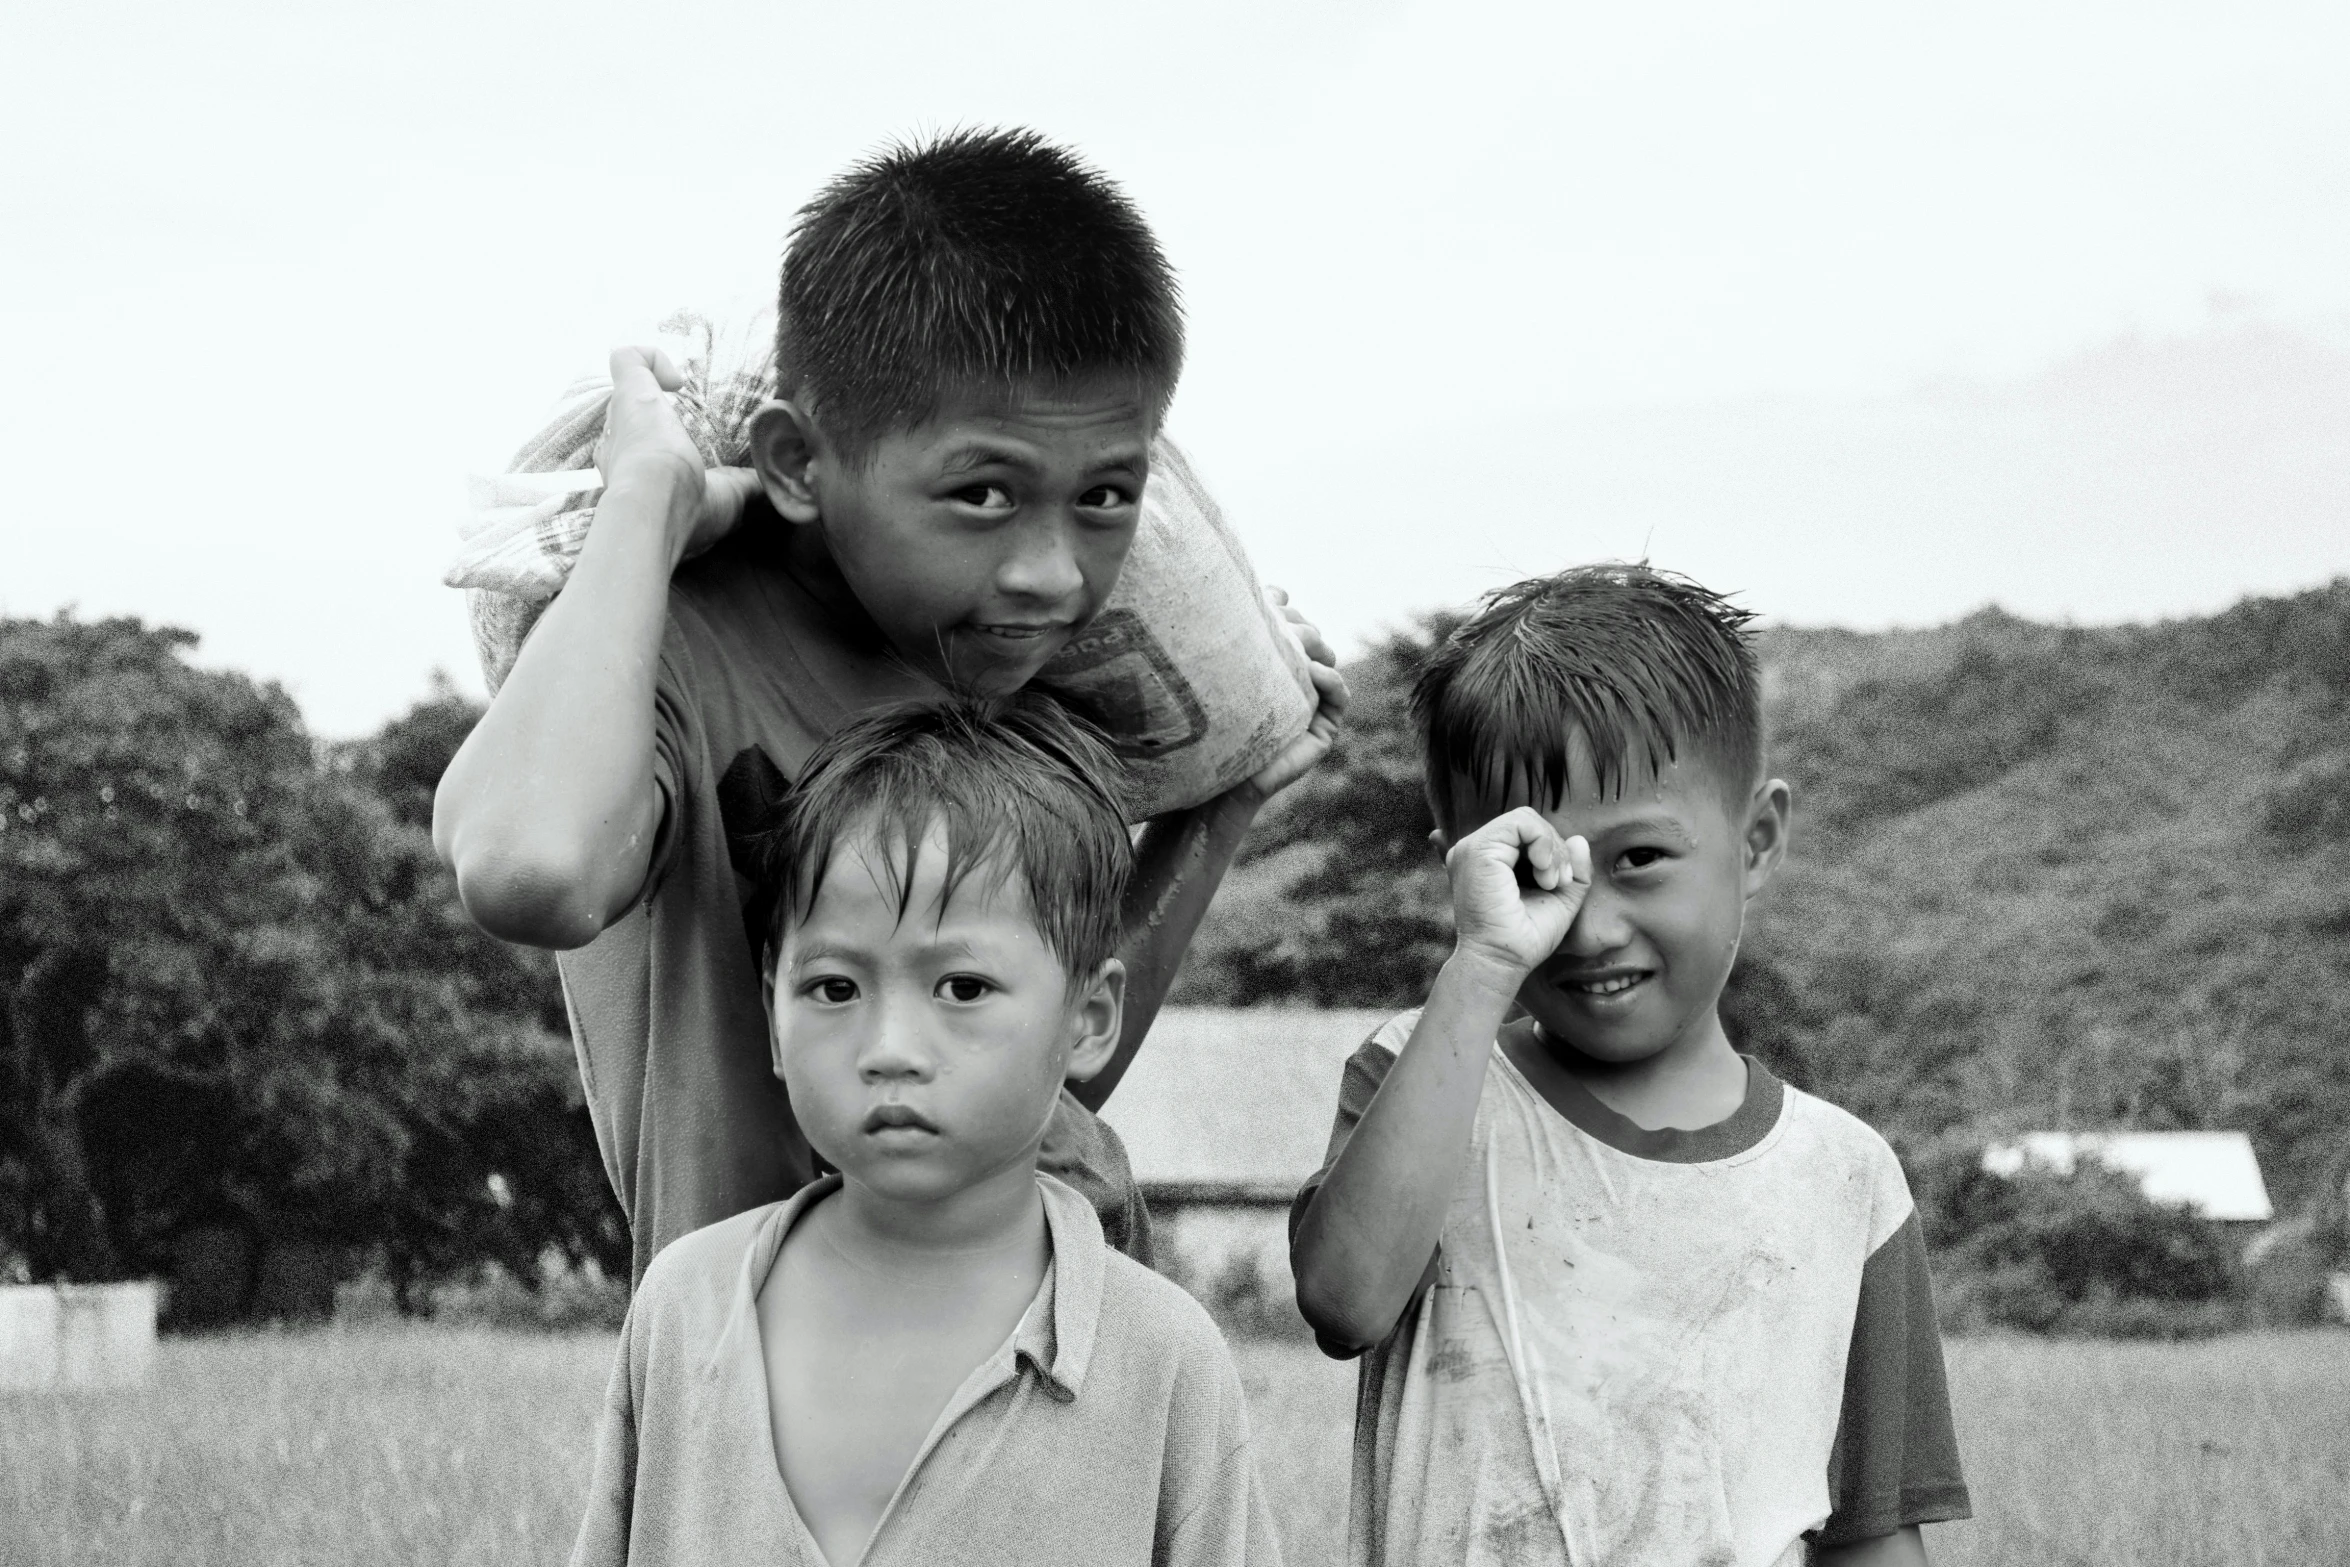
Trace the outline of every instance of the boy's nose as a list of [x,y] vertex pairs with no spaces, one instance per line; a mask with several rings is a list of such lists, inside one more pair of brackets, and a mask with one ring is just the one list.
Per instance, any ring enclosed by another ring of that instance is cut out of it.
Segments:
[[1625,946],[1631,939],[1630,925],[1625,921],[1623,903],[1607,890],[1604,879],[1599,879],[1589,890],[1558,950],[1578,958],[1594,959]]
[[1010,597],[1057,603],[1073,597],[1083,589],[1085,579],[1067,528],[1059,519],[1040,518],[1020,531],[997,573],[997,586]]
[[902,1079],[924,1081],[934,1073],[934,1059],[913,1020],[889,1016],[886,1012],[876,1020],[864,1041],[856,1062],[860,1079],[868,1083]]

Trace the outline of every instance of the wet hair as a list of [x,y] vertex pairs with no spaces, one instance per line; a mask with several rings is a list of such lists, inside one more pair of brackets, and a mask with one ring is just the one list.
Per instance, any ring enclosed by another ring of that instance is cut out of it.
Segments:
[[940,910],[970,876],[986,873],[1019,878],[1039,932],[1075,983],[1089,977],[1114,950],[1133,853],[1120,804],[1118,764],[1100,734],[1041,693],[1024,690],[1004,698],[955,697],[939,705],[884,710],[845,727],[816,750],[782,807],[778,824],[757,842],[758,880],[776,893],[768,934],[770,964],[789,926],[813,910],[836,850],[849,841],[870,841],[880,849],[877,864],[907,917],[925,833],[941,828],[946,853]]
[[1421,737],[1431,809],[1449,831],[1459,825],[1455,780],[1466,779],[1483,794],[1504,795],[1521,786],[1536,803],[1564,798],[1576,746],[1582,746],[1603,792],[1619,795],[1636,772],[1651,776],[1693,752],[1703,758],[1738,805],[1761,771],[1763,746],[1758,664],[1746,626],[1753,616],[1689,579],[1640,564],[1606,563],[1523,581],[1495,592],[1424,662],[1410,704]]
[[1031,130],[960,130],[918,143],[896,143],[837,175],[798,215],[782,265],[776,346],[779,395],[799,399],[818,427],[854,461],[884,434],[913,427],[932,415],[944,391],[960,385],[1011,386],[1107,373],[1132,379],[1156,422],[1174,391],[1184,354],[1184,327],[1175,276],[1138,210],[1109,179]]

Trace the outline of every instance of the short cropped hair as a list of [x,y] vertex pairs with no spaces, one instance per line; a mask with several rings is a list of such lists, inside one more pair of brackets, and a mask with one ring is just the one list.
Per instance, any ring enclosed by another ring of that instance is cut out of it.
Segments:
[[1579,736],[1602,791],[1620,796],[1637,767],[1651,776],[1692,751],[1704,757],[1741,803],[1760,771],[1763,750],[1759,670],[1747,625],[1753,615],[1685,577],[1637,564],[1607,563],[1526,580],[1493,593],[1424,663],[1412,691],[1411,710],[1422,739],[1430,805],[1448,830],[1457,822],[1456,777],[1494,795],[1522,786],[1537,803],[1563,799]]
[[776,347],[779,395],[800,399],[818,427],[854,459],[882,435],[917,425],[934,412],[943,389],[962,384],[1002,385],[1106,373],[1132,377],[1157,420],[1174,392],[1184,353],[1184,327],[1176,278],[1140,213],[1109,179],[1031,130],[961,130],[920,143],[893,145],[842,172],[800,211],[782,265]]
[[789,927],[812,911],[835,852],[846,841],[870,839],[906,918],[923,838],[934,825],[942,830],[947,855],[941,905],[975,872],[1019,878],[1041,935],[1075,983],[1093,973],[1115,948],[1133,854],[1119,800],[1117,763],[1099,733],[1038,691],[995,698],[955,697],[941,704],[884,710],[845,727],[816,750],[783,805],[778,825],[757,844],[760,882],[777,893],[768,936],[771,961]]

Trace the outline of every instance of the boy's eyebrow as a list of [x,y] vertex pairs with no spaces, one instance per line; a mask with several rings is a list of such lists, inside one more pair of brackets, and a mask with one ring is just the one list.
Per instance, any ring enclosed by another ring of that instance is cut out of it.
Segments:
[[1604,838],[1623,834],[1646,832],[1668,837],[1681,845],[1693,847],[1696,840],[1679,821],[1670,816],[1651,813],[1636,816],[1607,825],[1597,836]]
[[[950,477],[990,466],[1008,466],[1032,473],[1040,468],[1032,452],[1023,445],[981,437],[970,437],[948,450],[939,460],[940,477]],[[1147,464],[1147,450],[1137,445],[1131,448],[1119,450],[1088,468],[1089,472],[1140,473]]]
[[[865,964],[872,961],[871,955],[862,949],[833,940],[821,940],[796,950],[791,954],[794,967],[827,960]],[[965,937],[948,937],[926,943],[915,949],[915,956],[921,959],[959,958],[972,959],[978,957],[977,948]]]
[[865,962],[868,954],[833,941],[819,941],[795,949],[791,954],[793,966],[798,967],[814,962],[827,960],[854,962]]

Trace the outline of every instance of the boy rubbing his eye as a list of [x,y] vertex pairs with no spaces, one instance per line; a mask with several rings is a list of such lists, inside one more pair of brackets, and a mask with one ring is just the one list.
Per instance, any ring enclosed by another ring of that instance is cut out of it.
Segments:
[[1292,1208],[1299,1307],[1330,1354],[1362,1357],[1348,1555],[1353,1563],[1504,1567],[1797,1567],[1802,1561],[1924,1563],[1920,1524],[1968,1515],[1919,1225],[1900,1166],[1882,1138],[1851,1115],[1783,1084],[1730,1046],[1717,1011],[1751,901],[1786,851],[1790,790],[1764,773],[1756,661],[1739,611],[1693,583],[1641,567],[1602,565],[1498,592],[1426,665],[1414,693],[1430,802],[1451,885],[1457,944],[1422,1008],[1388,1023],[1347,1065],[1329,1161]]
[[836,1172],[778,1201],[690,1233],[659,1253],[635,1297],[609,1393],[576,1564],[765,1561],[820,1567],[906,1563],[1231,1564],[1278,1562],[1235,1369],[1214,1326],[1182,1290],[1107,1246],[1092,1206],[1037,1165],[1062,1084],[1098,1073],[1118,1043],[1126,972],[1112,952],[1132,855],[1105,746],[1046,697],[1029,694],[874,716],[845,728],[813,755],[762,855],[782,886],[766,967],[773,1062],[810,1145]]

